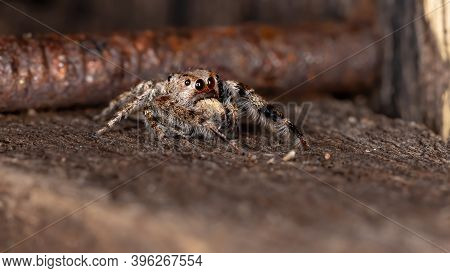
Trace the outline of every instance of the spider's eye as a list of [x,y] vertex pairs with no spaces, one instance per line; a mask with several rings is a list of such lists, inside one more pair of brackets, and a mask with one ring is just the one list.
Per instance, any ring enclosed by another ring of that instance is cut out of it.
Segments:
[[195,88],[198,90],[202,90],[205,85],[204,81],[200,79],[198,80],[197,80],[195,84]]
[[209,77],[207,83],[208,87],[212,89],[214,87],[215,83],[215,81],[213,77]]
[[191,82],[188,78],[186,81],[185,79],[185,85],[188,86],[192,83]]
[[168,81],[170,81],[172,77],[172,75],[169,75],[168,77]]

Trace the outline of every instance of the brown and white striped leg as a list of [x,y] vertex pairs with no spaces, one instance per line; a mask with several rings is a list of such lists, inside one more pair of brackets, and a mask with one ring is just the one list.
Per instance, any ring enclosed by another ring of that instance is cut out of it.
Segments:
[[239,150],[234,143],[230,142],[226,136],[220,132],[217,125],[210,122],[203,117],[201,113],[195,112],[191,109],[178,105],[172,103],[168,100],[163,99],[159,100],[157,99],[149,108],[145,110],[145,114],[150,120],[155,120],[169,131],[174,132],[178,135],[186,138],[199,136],[207,140],[218,138],[230,145],[234,150]]
[[167,136],[170,137],[177,136],[183,138],[188,138],[188,136],[184,133],[174,128],[166,126],[160,122],[159,121],[153,114],[151,110],[146,110],[144,111],[146,127],[151,131],[156,134],[156,135],[158,139],[162,139]]
[[145,81],[147,82],[142,82],[137,85],[130,90],[121,94],[116,98],[109,103],[108,107],[104,108],[101,113],[95,116],[93,120],[103,120],[105,119],[114,112],[118,109],[122,107],[126,104],[134,100],[135,100],[147,90],[152,89],[154,86],[154,82],[150,81]]
[[277,110],[275,106],[269,103],[254,91],[254,89],[248,87],[238,82],[232,81],[225,81],[223,84],[222,96],[223,103],[228,103],[226,102],[234,103],[241,113],[246,113],[250,118],[258,123],[271,129],[279,136],[286,138],[294,135],[296,147],[300,144],[305,148],[309,148],[309,146],[302,131],[293,124],[289,119],[285,118],[283,114]]

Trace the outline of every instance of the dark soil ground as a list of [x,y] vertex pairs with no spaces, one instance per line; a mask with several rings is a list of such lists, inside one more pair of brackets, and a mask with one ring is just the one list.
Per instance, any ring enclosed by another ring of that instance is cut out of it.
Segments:
[[1,115],[0,120],[0,250],[33,252],[88,251],[143,251],[192,252],[196,251],[265,252],[406,252],[441,251],[450,249],[450,209],[449,146],[424,126],[373,114],[364,106],[348,102],[324,101],[314,104],[304,127],[311,145],[311,150],[298,152],[294,161],[285,162],[281,158],[290,150],[283,145],[257,146],[265,138],[249,134],[242,145],[251,154],[239,155],[223,144],[190,143],[184,140],[155,142],[146,142],[146,133],[133,122],[124,123],[122,128],[100,137],[92,135],[99,125],[90,119],[99,109]]

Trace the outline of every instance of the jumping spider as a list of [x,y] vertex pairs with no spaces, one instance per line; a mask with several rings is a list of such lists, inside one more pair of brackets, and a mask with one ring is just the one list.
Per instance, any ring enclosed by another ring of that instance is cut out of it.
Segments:
[[166,136],[171,137],[176,136],[187,137],[201,137],[205,139],[212,139],[217,137],[229,143],[228,136],[236,132],[238,128],[238,119],[241,114],[246,114],[254,121],[273,130],[279,136],[286,138],[293,135],[296,147],[300,144],[305,148],[309,147],[302,132],[270,104],[260,96],[252,89],[236,81],[222,81],[216,73],[212,71],[198,69],[170,75],[167,80],[158,82],[146,81],[140,83],[129,91],[122,94],[110,103],[95,119],[104,118],[115,112],[114,117],[107,122],[106,126],[96,132],[99,134],[105,133],[123,119],[136,114],[143,114],[147,128],[151,129],[160,138]]

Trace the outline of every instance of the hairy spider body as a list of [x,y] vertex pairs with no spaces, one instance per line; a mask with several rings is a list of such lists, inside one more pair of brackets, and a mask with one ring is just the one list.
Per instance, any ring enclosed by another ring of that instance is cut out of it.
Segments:
[[256,93],[253,89],[235,81],[222,81],[216,73],[211,71],[198,69],[181,73],[173,74],[165,81],[156,82],[152,81],[143,81],[129,91],[122,94],[110,103],[96,118],[105,118],[114,113],[114,117],[109,120],[105,126],[96,133],[100,134],[105,133],[119,122],[131,115],[144,114],[147,128],[151,129],[159,138],[178,136],[187,138],[192,137],[201,137],[205,139],[212,139],[218,137],[227,142],[228,137],[237,131],[240,114],[246,114],[254,121],[273,130],[279,136],[286,138],[293,135],[296,145],[302,144],[304,148],[308,146],[302,132],[269,103]]

